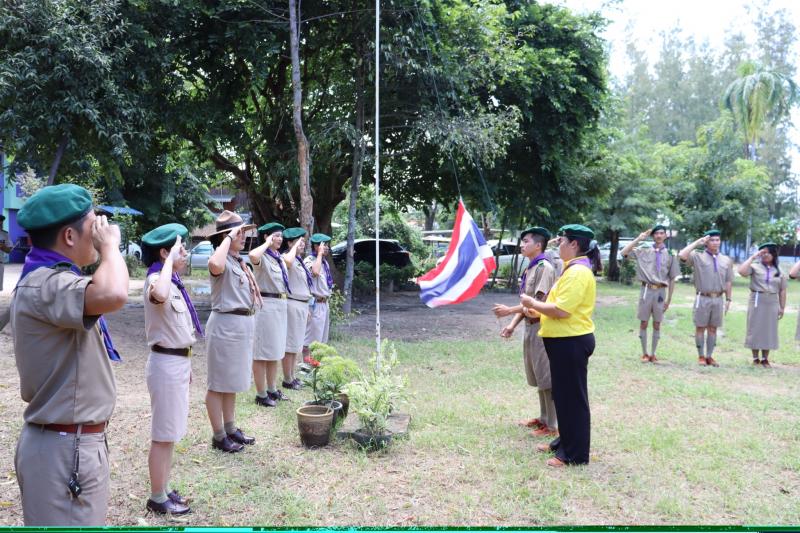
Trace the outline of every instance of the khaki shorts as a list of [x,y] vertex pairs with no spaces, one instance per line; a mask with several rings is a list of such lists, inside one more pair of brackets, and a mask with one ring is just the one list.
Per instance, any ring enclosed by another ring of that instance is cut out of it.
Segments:
[[704,296],[697,294],[695,302],[693,312],[694,323],[696,327],[721,327],[723,322],[724,310],[724,299],[722,296],[716,297],[710,297]]
[[637,318],[641,321],[648,321],[652,315],[653,322],[662,322],[664,314],[664,305],[666,298],[666,288],[654,289],[642,285],[638,302]]

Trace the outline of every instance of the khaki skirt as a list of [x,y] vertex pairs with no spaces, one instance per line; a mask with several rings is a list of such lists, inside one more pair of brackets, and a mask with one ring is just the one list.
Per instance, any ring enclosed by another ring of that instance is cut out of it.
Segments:
[[277,361],[283,359],[286,348],[287,324],[287,299],[265,297],[263,301],[263,307],[255,314],[255,337],[253,355],[254,360]]
[[329,307],[327,302],[321,303],[317,302],[310,311],[307,326],[304,346],[309,346],[311,343],[316,341],[324,343],[328,343],[330,322],[329,317]]
[[778,332],[779,295],[775,293],[761,293],[751,292],[750,294],[747,317],[747,331],[744,346],[754,350],[774,350],[779,347]]
[[146,381],[151,401],[151,440],[159,442],[176,442],[180,440],[186,435],[189,412],[189,389],[191,373],[191,358],[187,357],[150,352],[145,369]]
[[208,390],[223,393],[235,393],[247,391],[250,387],[252,371],[254,329],[255,323],[254,316],[245,316],[212,311],[206,326],[207,348]]
[[309,307],[308,302],[288,299],[287,314],[286,353],[290,353],[294,354],[301,353],[306,333],[307,324],[309,313]]

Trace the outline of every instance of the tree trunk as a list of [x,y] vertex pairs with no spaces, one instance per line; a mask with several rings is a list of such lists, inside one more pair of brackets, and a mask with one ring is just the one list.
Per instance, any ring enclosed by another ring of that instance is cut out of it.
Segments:
[[297,142],[297,157],[299,169],[300,185],[300,224],[310,235],[313,231],[312,213],[313,209],[313,200],[311,196],[309,179],[310,169],[310,158],[308,141],[303,131],[302,116],[302,89],[300,75],[299,44],[299,15],[296,2],[300,0],[289,0],[290,32],[290,42],[292,69],[293,107],[293,117],[294,129]]
[[48,178],[47,185],[53,185],[62,158],[68,142],[68,138],[67,135],[64,135],[59,143],[55,156],[50,169]]
[[438,210],[438,206],[435,200],[431,204],[423,207],[423,211],[425,215],[425,221],[424,230],[429,231],[433,230],[436,215]]
[[357,49],[359,65],[356,75],[355,83],[356,95],[356,109],[355,126],[357,141],[353,149],[352,171],[350,181],[346,258],[345,275],[343,287],[344,296],[343,313],[349,315],[352,311],[352,288],[354,273],[354,244],[356,228],[356,218],[357,200],[361,182],[362,168],[366,147],[364,140],[365,114],[366,96],[364,91],[365,81],[365,62],[363,58],[363,50],[360,45]]
[[[509,275],[509,281],[508,285],[512,290],[516,290],[518,287],[518,278],[519,270],[518,266],[519,258],[519,252],[521,241],[520,236],[517,239],[515,251],[512,257],[511,266],[511,271]],[[500,240],[498,246],[503,245]]]
[[498,253],[500,249],[500,245],[504,236],[505,228],[507,220],[506,221],[504,216],[504,220],[501,226],[501,229],[498,240],[498,245],[494,251],[494,254],[496,263],[496,267],[492,275],[492,280],[490,284],[490,288],[494,288],[496,283],[497,276],[499,272],[500,267],[499,262],[499,257]]
[[619,231],[612,231],[611,233],[609,254],[607,270],[608,274],[607,279],[610,281],[619,281],[620,277],[620,273],[619,264],[617,260],[617,257],[619,245]]

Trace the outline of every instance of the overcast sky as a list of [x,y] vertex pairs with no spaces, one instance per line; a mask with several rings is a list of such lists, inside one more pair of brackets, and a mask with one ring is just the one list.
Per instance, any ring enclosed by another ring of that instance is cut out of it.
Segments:
[[[552,3],[561,4],[579,12],[600,11],[610,22],[603,36],[610,44],[610,75],[622,79],[627,72],[625,45],[629,27],[639,48],[647,52],[652,64],[657,59],[661,41],[660,34],[678,25],[686,36],[694,36],[696,43],[707,41],[714,48],[721,49],[728,34],[742,31],[749,38],[753,37],[745,6],[749,3],[742,0],[626,0],[619,1],[599,0],[553,0]],[[761,6],[769,4],[770,12],[782,8],[787,10],[795,26],[800,28],[800,0],[772,0],[759,2]],[[792,136],[795,143],[800,145],[800,110],[796,107],[793,113],[794,130]],[[793,171],[800,174],[800,154],[795,151],[793,155]],[[800,44],[795,43],[794,62],[797,66],[800,55]]]

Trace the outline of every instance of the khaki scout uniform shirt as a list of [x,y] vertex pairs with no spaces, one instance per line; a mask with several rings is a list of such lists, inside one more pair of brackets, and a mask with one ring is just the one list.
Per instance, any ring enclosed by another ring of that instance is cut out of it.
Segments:
[[311,298],[311,293],[307,281],[306,273],[301,263],[304,258],[297,256],[288,271],[288,276],[289,286],[291,290],[290,299],[307,301]]
[[324,263],[326,261],[323,257],[323,264],[321,265],[319,274],[314,274],[311,266],[315,263],[315,259],[309,255],[303,260],[312,277],[312,284],[311,293],[318,298],[329,298],[332,292],[332,288],[328,286]]
[[529,270],[526,279],[525,294],[535,298],[536,294],[540,292],[546,296],[556,281],[556,268],[546,259],[539,262],[536,266]]
[[[642,247],[631,251],[628,256],[636,260],[637,279],[641,282],[649,284],[662,285],[669,285],[680,273],[679,261],[677,257],[671,254],[666,247],[661,247],[660,252],[654,247]],[[660,270],[657,270],[657,254],[660,254]]]
[[721,253],[716,256],[717,270],[715,273],[714,264],[714,259],[711,254],[705,251],[694,250],[689,256],[686,263],[694,268],[693,280],[697,293],[724,293],[726,284],[733,281],[733,261],[727,256]]
[[770,267],[769,274],[769,281],[767,281],[767,267],[760,262],[751,262],[750,283],[750,290],[762,293],[778,294],[787,288],[787,278],[785,274],[781,274],[779,277],[775,277],[776,271],[775,267]]
[[277,294],[286,293],[286,288],[283,280],[282,269],[278,261],[283,261],[282,257],[277,260],[264,253],[259,263],[253,263],[253,271],[256,282],[261,292]]
[[11,305],[11,321],[14,332],[14,345],[16,362],[19,373],[22,399],[29,404],[24,413],[24,418],[27,422],[39,424],[97,424],[109,420],[114,408],[116,396],[115,379],[97,322],[98,316],[84,316],[85,291],[91,280],[83,278],[68,270],[47,268],[38,268],[23,278],[17,287]]
[[225,269],[222,274],[217,276],[211,275],[211,301],[212,311],[221,312],[228,312],[239,309],[252,309],[254,305],[248,278],[242,267],[239,261],[227,254]]
[[181,292],[175,284],[170,282],[169,296],[165,302],[157,302],[152,297],[152,292],[161,275],[157,271],[146,278],[144,289],[144,304],[145,330],[148,346],[152,347],[157,344],[164,348],[189,348],[196,342],[194,327],[188,307]]

